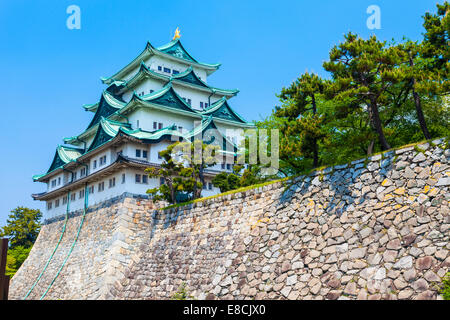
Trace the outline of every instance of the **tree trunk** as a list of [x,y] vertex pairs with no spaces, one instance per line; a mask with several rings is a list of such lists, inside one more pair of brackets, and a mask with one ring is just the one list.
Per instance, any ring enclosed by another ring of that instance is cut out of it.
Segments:
[[[316,168],[317,168],[319,164],[318,149],[318,143],[316,138],[314,138],[313,141],[313,167]],[[315,116],[317,112],[317,108],[314,94],[312,94],[312,98],[313,114]]]
[[369,156],[373,153],[373,149],[375,141],[373,140],[372,140],[369,145],[367,149],[367,155]]
[[[431,136],[428,130],[426,123],[421,105],[421,101],[420,97],[415,90],[416,83],[416,79],[414,77],[411,79],[412,83],[412,91],[417,115],[421,129],[426,139],[431,139]],[[414,67],[414,62],[410,52],[409,59],[409,63],[411,67]]]
[[169,184],[168,182],[168,185],[170,189],[171,196],[173,204],[177,204],[177,200],[175,196],[175,192],[174,187],[171,181]]
[[379,114],[378,107],[375,101],[371,101],[370,105],[369,106],[371,113],[372,122],[375,130],[378,135],[380,144],[383,151],[386,150],[390,149],[390,146],[387,141],[382,128],[381,121]]

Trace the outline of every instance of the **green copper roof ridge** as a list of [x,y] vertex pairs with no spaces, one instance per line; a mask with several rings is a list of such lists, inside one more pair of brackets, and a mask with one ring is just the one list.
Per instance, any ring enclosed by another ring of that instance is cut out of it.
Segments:
[[[105,89],[105,90],[102,91],[102,97],[103,97],[109,101],[112,101],[112,103],[108,102],[111,106],[115,108],[120,108],[115,106],[116,105],[121,105],[120,109],[123,105],[124,107],[125,103],[117,99]],[[83,107],[86,111],[92,111],[93,108],[96,104],[98,108],[100,101],[97,102],[93,104],[84,104]],[[106,94],[106,98],[105,96]]]
[[205,114],[209,112],[214,108],[220,107],[226,101],[225,97],[223,97],[213,103],[207,108],[202,111],[202,114]]
[[[222,94],[220,93],[236,95],[240,91],[237,89],[224,89],[216,87],[211,86],[199,78],[195,73],[191,64],[186,70],[179,74],[170,76],[158,73],[154,71],[141,59],[139,70],[133,77],[128,80],[124,80],[123,86],[131,90],[129,84],[135,81],[139,78],[146,75],[150,76],[154,76],[156,78],[167,81],[171,81],[174,80],[178,84],[190,86],[194,86],[200,88],[204,88],[209,89],[210,92],[215,93]],[[195,76],[203,85],[203,86],[193,83],[186,81],[178,79],[189,74],[190,70],[191,69]]]
[[[161,97],[169,91],[172,90],[175,95],[178,99],[189,111],[195,113],[199,113],[189,105],[176,91],[173,87],[172,83],[173,82],[169,80],[169,81],[161,90],[148,94],[150,95],[145,95],[141,97],[138,97],[139,99],[145,102],[159,104],[152,101],[156,99],[157,99]],[[173,107],[163,105],[163,106],[168,107],[173,109]]]
[[[184,47],[181,42],[179,38],[169,42],[169,43],[160,47],[156,48],[156,50],[166,53],[162,50],[167,50],[173,47],[178,44],[184,52],[193,62],[198,63],[199,63]],[[186,60],[188,59],[183,59]]]
[[[228,101],[229,100],[224,97],[223,97],[217,101],[210,106],[209,108],[205,109],[202,113],[202,115],[206,115],[213,112],[217,110],[225,104],[226,104],[227,108],[232,112],[234,116],[244,123],[248,124],[250,122],[248,122],[238,113],[229,105]],[[221,118],[219,117],[218,117],[219,119]]]

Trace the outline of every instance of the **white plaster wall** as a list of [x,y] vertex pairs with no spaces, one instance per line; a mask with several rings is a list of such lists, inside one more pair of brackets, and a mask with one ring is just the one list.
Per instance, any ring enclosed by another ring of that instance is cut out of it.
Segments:
[[174,114],[174,113],[157,110],[146,108],[138,108],[128,116],[130,122],[134,127],[139,119],[139,127],[144,130],[149,131],[154,131],[153,126],[153,122],[163,123],[163,128],[174,124],[183,127],[183,133],[185,129],[186,130],[192,130],[194,125],[194,120],[201,120],[182,115]]
[[[191,88],[175,83],[173,83],[173,86],[178,95],[183,98],[191,99],[191,107],[197,110],[203,110],[200,106],[200,102],[204,103],[202,104],[208,103],[212,104],[217,101],[223,97],[222,95],[214,94],[210,97],[211,94],[197,89]],[[123,96],[124,101],[128,102],[131,100],[134,90],[138,95],[143,96],[140,94],[146,95],[150,94],[152,89],[155,92],[161,89],[165,85],[165,81],[153,79],[150,78],[143,81],[132,90],[130,90],[124,93]]]
[[[158,71],[158,66],[164,67],[168,68],[172,70],[175,69],[181,73],[185,71],[191,64],[188,62],[184,63],[180,63],[170,60],[164,59],[158,56],[152,56],[145,61],[146,65],[152,70],[169,76],[173,75],[173,71],[171,74],[163,72]],[[207,75],[205,70],[197,67],[193,65],[194,72],[203,80],[201,81],[207,82]]]

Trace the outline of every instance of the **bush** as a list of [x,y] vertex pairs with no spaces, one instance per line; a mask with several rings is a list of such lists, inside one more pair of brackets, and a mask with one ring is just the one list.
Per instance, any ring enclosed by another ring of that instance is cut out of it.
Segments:
[[180,286],[178,290],[172,297],[172,299],[177,300],[192,300],[195,298],[191,295],[189,295],[189,294],[186,287],[186,283],[183,282]]
[[442,280],[442,285],[439,291],[439,293],[443,296],[444,300],[450,300],[450,272],[447,272],[447,273]]

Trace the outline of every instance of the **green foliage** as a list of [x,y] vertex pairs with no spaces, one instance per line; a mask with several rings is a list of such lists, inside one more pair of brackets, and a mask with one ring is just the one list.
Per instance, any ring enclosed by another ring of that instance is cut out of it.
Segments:
[[159,187],[147,190],[147,193],[151,195],[154,200],[163,200],[175,204],[180,200],[200,198],[202,189],[205,183],[204,172],[205,169],[216,164],[216,155],[220,147],[216,145],[208,145],[199,140],[192,142],[177,142],[169,146],[158,154],[164,159],[161,168],[148,168],[145,170],[151,178],[156,177],[162,177],[165,183],[159,186]]
[[281,152],[281,157],[287,159],[292,157],[294,147],[298,150],[297,155],[305,159],[311,159],[313,162],[313,167],[317,167],[320,163],[318,146],[322,139],[326,138],[326,133],[322,129],[325,123],[325,118],[321,112],[317,101],[324,92],[326,82],[318,76],[314,74],[305,73],[287,88],[283,88],[279,96],[282,106],[275,107],[274,117],[285,118],[289,121],[279,128],[284,136],[297,137],[288,145],[284,143]]
[[0,229],[0,238],[5,237],[9,237],[9,246],[7,258],[7,262],[5,274],[12,277],[23,263],[27,257],[39,233],[41,227],[40,222],[42,215],[40,210],[25,208],[27,207],[18,207],[12,210],[7,220],[7,225],[1,228]]
[[220,174],[216,175],[212,181],[212,182],[214,186],[219,188],[221,192],[225,192],[227,191],[236,189],[240,187],[240,180],[239,176],[234,173],[221,172]]
[[426,31],[424,34],[424,40],[420,50],[423,57],[426,61],[426,68],[430,71],[436,74],[435,80],[438,84],[438,91],[442,94],[448,94],[450,89],[449,84],[449,74],[450,66],[449,62],[450,56],[450,49],[449,51],[450,39],[449,35],[450,33],[450,5],[448,1],[441,5],[437,3],[437,13],[433,14],[428,12],[423,16],[424,21],[423,25]]
[[10,248],[21,246],[27,248],[31,247],[35,241],[39,233],[41,225],[40,226],[40,221],[42,214],[40,210],[25,208],[27,207],[18,207],[12,211],[7,220],[7,225],[1,228],[0,229],[0,237],[9,237],[9,244]]
[[173,300],[193,300],[194,298],[193,296],[188,293],[186,284],[187,283],[183,282],[178,289],[178,290],[172,297]]
[[399,44],[379,41],[374,35],[366,40],[351,32],[345,35],[344,41],[331,49],[328,60],[322,65],[331,75],[331,80],[322,80],[317,76],[306,73],[302,75],[287,88],[283,88],[278,96],[282,105],[274,107],[273,114],[256,124],[259,129],[280,129],[280,174],[286,176],[301,174],[321,165],[329,166],[344,163],[382,151],[408,144],[439,137],[450,136],[450,111],[448,99],[449,40],[448,34],[450,22],[449,5],[446,1],[444,5],[437,5],[437,14],[427,13],[424,17],[425,34],[422,42],[405,41]]
[[241,176],[240,173],[244,167],[240,165],[233,166],[233,173],[222,172],[216,176],[212,181],[213,185],[219,188],[221,192],[225,192],[243,187],[254,185],[268,180],[268,178],[261,175],[261,171],[262,167],[258,165],[249,165],[243,172]]
[[450,300],[450,272],[447,272],[447,273],[442,280],[442,285],[440,288],[439,293],[443,296],[444,300]]
[[17,271],[26,259],[27,258],[32,247],[29,247],[17,246],[8,250],[7,261],[6,269],[5,274],[11,276],[12,278]]

